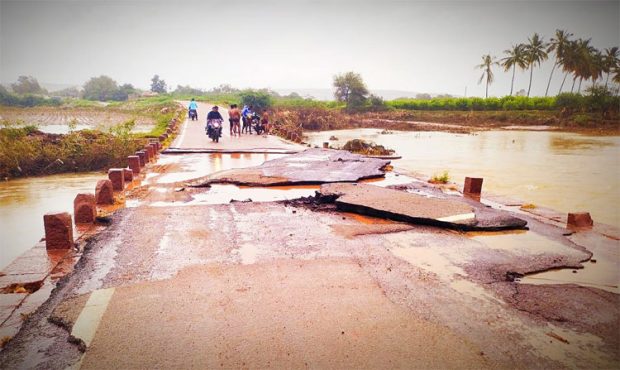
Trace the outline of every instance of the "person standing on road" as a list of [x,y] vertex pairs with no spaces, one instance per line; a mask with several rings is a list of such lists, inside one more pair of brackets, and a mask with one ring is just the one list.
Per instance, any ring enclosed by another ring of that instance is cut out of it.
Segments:
[[270,130],[269,115],[267,110],[264,110],[262,115],[261,118],[261,123],[264,128],[265,133],[268,134]]
[[251,118],[253,106],[251,105],[249,106],[245,105],[241,113],[242,118],[243,122],[243,131],[248,131],[250,135],[252,130],[251,125]]
[[240,120],[241,114],[236,104],[233,104],[229,107],[231,108],[229,112],[230,129],[230,133],[231,137],[235,134],[241,135],[240,128]]

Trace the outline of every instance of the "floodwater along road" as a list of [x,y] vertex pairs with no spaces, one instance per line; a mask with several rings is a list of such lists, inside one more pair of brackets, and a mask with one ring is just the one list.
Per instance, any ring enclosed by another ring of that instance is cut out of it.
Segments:
[[[0,354],[0,368],[129,368],[250,367],[381,368],[392,367],[447,368],[617,367],[619,363],[618,343],[619,302],[617,293],[580,285],[528,285],[505,280],[508,272],[533,272],[553,266],[575,266],[591,257],[576,238],[566,239],[565,230],[520,213],[532,231],[552,241],[535,247],[525,244],[491,248],[477,238],[460,232],[340,212],[330,205],[300,202],[243,202],[245,196],[255,197],[251,187],[234,202],[222,196],[222,185],[200,188],[186,187],[186,182],[229,167],[254,166],[265,160],[281,158],[283,154],[190,154],[162,155],[125,195],[127,207],[115,212],[110,226],[90,242],[78,267],[59,287],[45,306],[25,322],[25,327]],[[269,136],[229,138],[227,125],[221,143],[211,143],[204,133],[204,119],[209,106],[201,105],[198,122],[186,121],[174,147],[185,149],[225,148],[235,146],[234,150],[299,147]],[[442,191],[404,175],[390,177],[417,183],[416,194],[436,198]],[[314,194],[314,187],[301,189]],[[62,324],[61,330],[49,321]]]
[[[324,141],[337,148],[352,139],[362,139],[376,142],[396,151],[403,158],[393,162],[394,166],[403,170],[417,172],[428,176],[448,170],[452,182],[462,183],[465,176],[484,178],[484,192],[515,197],[540,207],[548,207],[563,212],[590,211],[595,223],[600,222],[620,227],[620,152],[620,136],[589,136],[564,132],[509,131],[503,130],[477,132],[473,134],[456,134],[444,132],[394,132],[382,135],[378,129],[355,129],[334,131],[306,132],[310,144],[321,146]],[[329,140],[333,136],[339,140]]]

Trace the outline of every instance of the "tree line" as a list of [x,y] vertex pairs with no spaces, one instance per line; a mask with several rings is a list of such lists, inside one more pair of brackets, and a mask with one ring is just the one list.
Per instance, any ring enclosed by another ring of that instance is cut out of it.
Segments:
[[[75,87],[69,87],[58,91],[50,92],[41,87],[37,79],[31,76],[19,76],[16,82],[9,85],[9,90],[0,84],[0,104],[12,106],[59,105],[62,104],[60,98],[80,98],[95,101],[124,101],[133,95],[143,93],[143,91],[134,87],[131,83],[120,84],[108,76],[103,75],[90,78],[81,88]],[[151,86],[150,91],[154,93],[166,93],[167,89],[166,82],[155,74],[151,80]]]
[[529,70],[529,82],[526,96],[530,97],[534,69],[550,58],[553,58],[553,66],[546,86],[545,97],[549,96],[549,89],[554,72],[559,68],[565,74],[557,94],[561,94],[568,76],[573,77],[570,92],[574,92],[577,84],[577,93],[581,93],[583,82],[591,82],[591,89],[596,88],[598,82],[604,80],[604,90],[608,89],[610,77],[614,83],[620,84],[620,51],[617,46],[606,48],[601,51],[591,45],[591,39],[573,38],[573,34],[564,30],[557,29],[554,35],[549,42],[545,42],[543,37],[536,33],[529,37],[526,43],[515,44],[509,49],[503,51],[505,57],[499,59],[489,54],[482,55],[482,63],[475,67],[483,71],[478,83],[485,81],[485,97],[488,97],[488,87],[494,80],[493,66],[501,66],[506,73],[512,71],[510,94],[512,96],[516,69]]

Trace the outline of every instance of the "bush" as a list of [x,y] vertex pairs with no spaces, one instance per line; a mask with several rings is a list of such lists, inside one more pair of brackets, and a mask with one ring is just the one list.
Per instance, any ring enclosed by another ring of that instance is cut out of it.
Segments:
[[86,130],[71,132],[65,135],[43,133],[30,126],[16,127],[4,123],[4,127],[0,129],[0,177],[14,177],[40,175],[68,172],[89,171],[125,165],[126,157],[144,145],[145,141],[141,139],[135,139],[128,134],[127,129],[131,127],[132,122],[128,122],[117,129],[110,130],[114,133],[104,133],[97,131]]
[[575,123],[580,126],[588,126],[590,121],[590,117],[586,114],[576,114],[573,118],[574,123]]
[[46,106],[58,106],[62,104],[62,100],[59,98],[47,98],[42,96],[29,94],[25,95],[21,95],[4,92],[0,91],[0,105],[9,106],[23,107]]
[[241,104],[250,106],[251,105],[255,111],[261,111],[267,109],[271,107],[273,102],[272,97],[267,91],[253,90],[244,90],[239,94],[241,102]]
[[385,148],[384,146],[358,139],[354,139],[347,142],[342,148],[343,150],[347,150],[353,153],[368,155],[380,156],[391,155],[394,153],[394,150]]
[[585,102],[583,96],[579,94],[567,93],[560,93],[556,98],[555,105],[556,109],[563,110],[569,112],[582,111],[585,106]]

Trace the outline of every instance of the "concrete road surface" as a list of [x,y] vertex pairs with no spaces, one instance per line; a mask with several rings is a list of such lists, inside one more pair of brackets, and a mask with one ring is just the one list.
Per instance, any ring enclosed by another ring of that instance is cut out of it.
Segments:
[[[219,111],[224,118],[223,135],[218,144],[214,142],[206,136],[205,128],[206,124],[206,117],[213,105],[208,103],[204,103],[198,102],[198,121],[192,121],[187,118],[182,126],[181,131],[176,139],[171,146],[171,150],[178,149],[204,149],[218,151],[259,151],[267,149],[278,150],[287,150],[293,152],[301,151],[307,148],[303,146],[288,142],[274,135],[268,135],[244,134],[234,137],[230,137],[230,126],[228,112],[224,107],[220,107]],[[188,107],[189,101],[182,101],[181,104]]]

